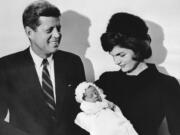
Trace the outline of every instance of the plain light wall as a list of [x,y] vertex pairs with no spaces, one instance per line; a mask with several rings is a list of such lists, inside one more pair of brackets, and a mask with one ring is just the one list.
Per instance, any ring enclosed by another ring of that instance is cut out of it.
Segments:
[[[115,66],[111,57],[101,49],[100,38],[101,34],[105,31],[108,21],[112,14],[122,11],[132,13],[137,15],[143,18],[146,22],[150,29],[149,32],[152,38],[152,42],[153,56],[147,61],[156,63],[159,70],[162,72],[173,76],[180,80],[180,37],[180,0],[112,0],[48,0],[60,8],[62,15],[62,32],[63,36],[61,44],[60,49],[72,52],[78,54],[82,59],[84,64],[87,80],[92,81],[98,79],[101,74],[106,71],[111,70],[118,70],[117,66]],[[25,49],[30,44],[25,34],[22,23],[22,13],[24,9],[32,0],[6,0],[1,2],[0,7],[0,57]]]

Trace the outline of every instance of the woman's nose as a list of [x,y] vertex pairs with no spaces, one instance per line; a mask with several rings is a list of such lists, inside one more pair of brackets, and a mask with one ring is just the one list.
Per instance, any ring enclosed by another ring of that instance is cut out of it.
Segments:
[[114,57],[114,61],[116,65],[119,65],[121,62],[119,58]]

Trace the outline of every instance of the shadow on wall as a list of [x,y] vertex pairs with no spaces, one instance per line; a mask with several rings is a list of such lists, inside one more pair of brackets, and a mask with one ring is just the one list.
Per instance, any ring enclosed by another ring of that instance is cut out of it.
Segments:
[[90,46],[88,40],[89,32],[89,28],[91,24],[90,20],[86,17],[74,11],[70,10],[67,11],[62,13],[61,21],[62,29],[62,39],[60,47],[60,49],[70,52],[71,52],[80,56],[83,62],[85,70],[86,78],[87,81],[94,81],[94,71],[93,66],[90,60],[87,58],[85,56],[86,51],[89,46]]
[[[163,67],[159,65],[162,63],[163,63],[167,55],[167,50],[164,46],[163,43],[164,39],[164,35],[163,30],[161,26],[151,21],[146,21],[147,24],[149,28],[149,33],[151,37],[152,41],[151,43],[152,53],[152,57],[150,59],[146,60],[151,63],[155,63],[159,71],[165,74],[168,74],[167,70]],[[166,118],[163,119],[165,120],[163,120],[159,130],[159,134],[157,135],[170,135],[168,129]]]
[[147,61],[150,62],[155,63],[159,71],[165,74],[168,74],[167,70],[163,67],[159,65],[164,62],[166,58],[167,54],[167,50],[164,46],[163,43],[164,39],[164,35],[163,30],[161,26],[155,23],[150,21],[146,21],[147,24],[149,28],[149,33],[151,37],[152,41],[151,43],[152,53],[152,57]]

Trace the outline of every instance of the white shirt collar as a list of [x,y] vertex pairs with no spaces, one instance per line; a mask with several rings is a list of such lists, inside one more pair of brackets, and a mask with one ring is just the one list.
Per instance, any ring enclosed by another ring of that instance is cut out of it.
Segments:
[[[32,57],[35,64],[35,66],[39,67],[43,66],[42,65],[43,58],[39,57],[32,49],[30,46],[30,53]],[[52,63],[53,59],[53,55],[52,55],[47,58],[47,59],[50,65]]]

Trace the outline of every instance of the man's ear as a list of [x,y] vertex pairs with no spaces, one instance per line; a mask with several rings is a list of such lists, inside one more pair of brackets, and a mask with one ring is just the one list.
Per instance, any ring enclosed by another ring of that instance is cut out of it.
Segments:
[[28,26],[26,26],[25,29],[25,31],[29,39],[30,38],[31,39],[33,35],[34,31],[33,29]]

